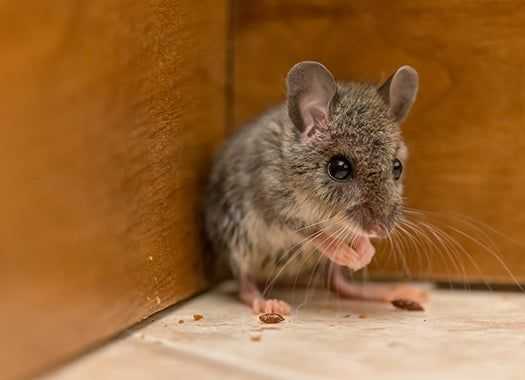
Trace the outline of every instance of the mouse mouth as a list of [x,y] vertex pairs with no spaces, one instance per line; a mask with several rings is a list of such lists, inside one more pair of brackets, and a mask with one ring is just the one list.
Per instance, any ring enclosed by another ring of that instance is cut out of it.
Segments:
[[382,239],[386,238],[388,234],[387,233],[386,229],[384,228],[379,224],[376,224],[371,226],[368,230],[368,237],[371,238]]
[[355,235],[361,235],[376,239],[386,239],[390,233],[394,228],[395,222],[391,216],[380,217],[372,215],[372,212],[367,208],[359,207],[355,207],[347,211],[347,215],[351,226],[356,230]]

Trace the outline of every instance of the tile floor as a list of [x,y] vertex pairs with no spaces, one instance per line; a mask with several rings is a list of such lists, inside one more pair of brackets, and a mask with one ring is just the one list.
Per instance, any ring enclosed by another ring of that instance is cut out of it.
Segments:
[[[229,379],[379,379],[399,380],[441,379],[525,379],[525,294],[515,293],[433,290],[431,303],[425,312],[409,312],[396,310],[391,305],[344,301],[322,291],[286,291],[282,295],[296,306],[293,315],[278,325],[263,325],[244,306],[237,302],[228,284],[221,287],[164,312],[119,338],[84,356],[54,373],[48,375],[44,380],[56,380]],[[198,313],[205,317],[195,322],[192,316]]]

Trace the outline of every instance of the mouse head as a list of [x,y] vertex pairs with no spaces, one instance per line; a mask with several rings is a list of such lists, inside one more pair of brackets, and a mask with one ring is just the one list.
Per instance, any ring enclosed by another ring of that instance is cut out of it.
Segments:
[[418,88],[418,73],[408,65],[400,68],[379,86],[358,83],[338,84],[330,72],[322,64],[315,62],[301,62],[292,67],[287,76],[288,114],[294,126],[293,142],[287,145],[284,153],[295,191],[300,192],[304,197],[315,201],[325,215],[338,215],[361,234],[381,236],[393,229],[401,214],[404,167],[407,151],[400,132],[400,125],[406,117],[415,99]]

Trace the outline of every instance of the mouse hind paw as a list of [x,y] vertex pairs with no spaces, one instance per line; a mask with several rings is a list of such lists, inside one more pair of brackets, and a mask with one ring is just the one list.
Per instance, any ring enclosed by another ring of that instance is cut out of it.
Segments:
[[252,308],[255,313],[259,314],[260,313],[275,313],[279,314],[286,315],[290,314],[291,309],[288,303],[277,299],[267,299],[259,298],[252,301]]

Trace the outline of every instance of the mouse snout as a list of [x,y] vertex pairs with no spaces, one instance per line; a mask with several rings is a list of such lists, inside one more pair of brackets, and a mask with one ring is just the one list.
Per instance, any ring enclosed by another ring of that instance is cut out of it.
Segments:
[[389,217],[389,213],[383,209],[376,210],[366,203],[360,207],[349,210],[349,216],[355,224],[356,224],[367,234],[373,237],[382,238],[386,237],[387,233],[392,229],[393,225]]

